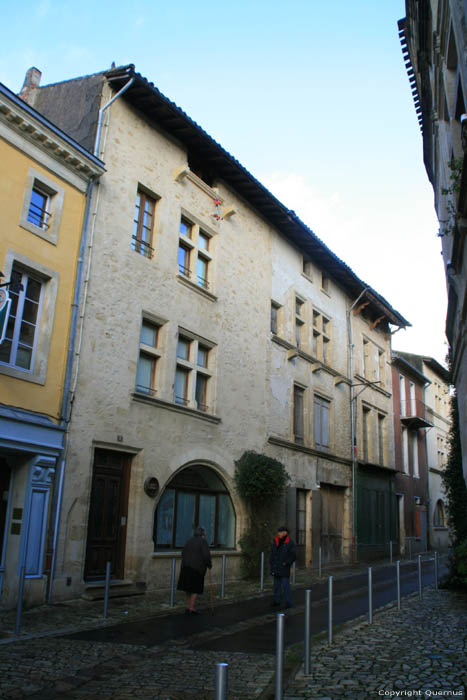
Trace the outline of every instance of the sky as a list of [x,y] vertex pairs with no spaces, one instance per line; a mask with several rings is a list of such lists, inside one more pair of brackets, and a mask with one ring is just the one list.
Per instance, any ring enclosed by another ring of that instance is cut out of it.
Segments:
[[0,82],[19,93],[28,67],[41,69],[43,85],[73,78],[129,63],[203,128],[288,207],[294,210],[325,244],[413,325],[393,336],[393,349],[428,355],[443,363],[448,349],[445,337],[446,289],[432,191],[423,166],[421,136],[399,42],[397,21],[406,15],[404,0],[335,0],[330,4],[317,0],[196,0],[153,0],[111,1],[20,0],[16,3],[0,0],[1,28]]

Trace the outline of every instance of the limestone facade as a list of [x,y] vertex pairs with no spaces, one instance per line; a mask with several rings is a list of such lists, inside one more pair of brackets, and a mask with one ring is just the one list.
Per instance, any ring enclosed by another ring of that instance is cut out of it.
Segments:
[[[239,575],[239,539],[247,525],[244,507],[234,488],[235,461],[247,450],[265,453],[283,462],[292,479],[281,512],[299,546],[300,565],[317,566],[319,546],[327,560],[350,559],[354,543],[353,476],[358,467],[352,443],[361,433],[362,405],[375,414],[375,428],[367,442],[367,462],[394,470],[391,421],[390,328],[409,325],[383,298],[357,278],[310,230],[182,112],[129,66],[59,85],[36,89],[35,105],[46,114],[64,99],[70,110],[63,110],[63,126],[73,131],[73,119],[83,123],[81,94],[92,87],[102,109],[123,86],[127,88],[105,111],[97,151],[107,166],[92,205],[92,224],[82,305],[82,329],[75,353],[77,381],[69,397],[72,407],[54,596],[78,595],[89,582],[102,580],[104,559],[111,560],[113,577],[147,589],[169,586],[172,558],[178,559],[188,525],[206,523],[214,557],[214,576],[218,578],[222,553],[227,555],[227,576]],[[377,415],[387,417],[380,439],[376,437]],[[99,117],[85,112],[89,123],[99,130]],[[89,144],[93,134],[80,134]]]
[[448,298],[446,333],[450,347],[452,379],[458,398],[464,477],[467,481],[467,368],[466,345],[467,293],[467,248],[464,243],[467,230],[467,107],[467,27],[466,6],[464,0],[406,0],[406,17],[399,22],[399,30],[416,109],[422,131],[424,162],[428,177],[433,187],[446,279]]

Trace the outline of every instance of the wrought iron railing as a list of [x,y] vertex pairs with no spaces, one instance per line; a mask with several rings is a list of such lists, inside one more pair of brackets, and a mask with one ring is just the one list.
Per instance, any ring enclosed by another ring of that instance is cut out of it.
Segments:
[[148,243],[142,240],[137,238],[136,236],[132,236],[132,249],[144,256],[148,258],[152,258],[154,254],[154,248]]

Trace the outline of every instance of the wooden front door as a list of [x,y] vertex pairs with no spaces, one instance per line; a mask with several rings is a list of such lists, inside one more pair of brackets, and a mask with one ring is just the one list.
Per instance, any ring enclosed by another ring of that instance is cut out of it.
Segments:
[[321,496],[321,535],[322,557],[323,563],[336,562],[342,559],[343,522],[344,506],[344,489],[335,486],[325,485],[321,484],[320,490]]
[[94,458],[88,529],[85,570],[84,574],[85,580],[100,580],[105,577],[106,563],[111,561],[111,574],[114,578],[123,579],[124,575],[124,562],[128,501],[128,490],[130,471],[130,457],[124,453],[115,452],[96,448]]

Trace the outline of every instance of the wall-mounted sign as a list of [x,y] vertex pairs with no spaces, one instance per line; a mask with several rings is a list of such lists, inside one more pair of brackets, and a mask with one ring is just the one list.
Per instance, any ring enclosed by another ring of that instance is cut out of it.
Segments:
[[159,483],[156,477],[148,477],[144,483],[144,490],[147,495],[152,498],[155,498],[159,490]]

